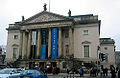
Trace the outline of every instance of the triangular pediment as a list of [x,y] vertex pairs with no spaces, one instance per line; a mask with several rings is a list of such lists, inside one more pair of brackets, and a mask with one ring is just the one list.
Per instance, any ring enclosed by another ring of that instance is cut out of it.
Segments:
[[88,41],[84,41],[84,42],[81,43],[83,44],[90,44],[92,43]]
[[72,19],[66,16],[64,16],[57,14],[45,11],[43,11],[25,20],[23,23],[32,23],[43,22],[56,21],[61,20],[65,20]]

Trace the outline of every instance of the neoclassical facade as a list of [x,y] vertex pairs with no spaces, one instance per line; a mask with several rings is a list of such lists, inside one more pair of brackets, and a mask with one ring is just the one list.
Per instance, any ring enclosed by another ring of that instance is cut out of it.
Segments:
[[6,61],[14,61],[17,59],[18,62],[19,60],[19,67],[23,67],[30,68],[35,65],[42,66],[50,65],[60,67],[58,68],[63,69],[67,67],[67,65],[68,59],[72,59],[76,58],[82,61],[84,61],[84,63],[88,63],[92,61],[95,62],[97,58],[97,46],[99,45],[100,25],[100,20],[98,20],[98,16],[96,14],[95,16],[92,14],[85,15],[69,16],[65,16],[53,13],[51,12],[43,11],[39,13],[25,20],[24,21],[24,17],[23,17],[21,22],[15,22],[15,24],[9,24],[9,27],[7,28],[8,32],[7,49],[6,57]]

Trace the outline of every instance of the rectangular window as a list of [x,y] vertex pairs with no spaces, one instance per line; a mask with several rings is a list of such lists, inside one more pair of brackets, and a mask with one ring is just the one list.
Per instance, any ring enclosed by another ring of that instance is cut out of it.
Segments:
[[36,39],[37,35],[36,37],[36,31],[32,31],[32,40],[31,44],[34,45],[36,45]]
[[83,33],[84,35],[88,35],[88,30],[84,30]]
[[14,35],[14,39],[18,39],[18,35]]
[[69,32],[67,30],[65,33],[65,38],[68,38],[69,36]]
[[67,68],[67,63],[65,62],[63,62],[63,68]]
[[65,46],[66,50],[66,55],[69,55],[69,45],[67,45]]
[[16,59],[17,57],[17,48],[13,48],[13,58]]
[[84,45],[84,57],[89,57],[89,45]]
[[103,48],[106,50],[109,48],[105,47]]
[[105,55],[105,61],[108,62],[108,57],[109,56]]

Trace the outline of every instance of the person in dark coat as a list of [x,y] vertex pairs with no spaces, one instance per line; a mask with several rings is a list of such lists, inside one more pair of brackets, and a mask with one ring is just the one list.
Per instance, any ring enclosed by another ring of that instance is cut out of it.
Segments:
[[115,67],[112,65],[110,65],[111,74],[111,78],[115,78],[116,76]]
[[118,78],[120,78],[120,67],[118,70]]
[[106,66],[105,71],[105,76],[108,76],[108,68]]

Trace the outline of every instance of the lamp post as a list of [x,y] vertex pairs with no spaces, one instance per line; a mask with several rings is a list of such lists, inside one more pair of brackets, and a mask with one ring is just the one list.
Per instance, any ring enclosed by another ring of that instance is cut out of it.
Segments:
[[98,46],[97,49],[97,73],[98,71],[98,51],[100,55],[99,57],[100,65],[100,78],[102,78],[102,74],[101,71],[102,73],[101,62],[101,55],[100,46]]
[[70,61],[72,61],[72,66],[73,74],[73,78],[74,78],[74,70],[75,72],[74,63],[74,57],[72,55],[70,58]]
[[99,45],[98,47],[97,45],[97,76],[98,74],[98,53],[100,49]]

